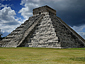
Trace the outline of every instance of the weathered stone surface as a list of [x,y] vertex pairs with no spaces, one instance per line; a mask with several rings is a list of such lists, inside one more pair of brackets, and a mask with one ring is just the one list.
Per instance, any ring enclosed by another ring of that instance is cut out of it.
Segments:
[[[41,7],[33,9],[33,15],[36,16],[34,15],[46,14],[46,13],[50,14],[52,13],[52,14],[56,15],[56,10],[53,9],[48,6],[44,6],[42,7]],[[48,13],[48,12],[49,12],[50,13]]]
[[[56,36],[55,29],[53,27],[52,22],[49,16],[50,15],[46,15],[44,16],[43,17],[43,18],[39,24],[40,25],[36,26],[36,28],[34,29],[36,29],[33,34],[34,35],[32,39],[31,37],[30,40],[31,42],[29,43],[33,43],[29,46],[32,47],[48,47],[48,45],[51,46],[56,45],[56,46],[58,45],[52,43],[57,43],[59,46],[60,48],[60,44],[58,42],[58,37]],[[41,44],[43,45],[38,45]],[[45,21],[44,22],[44,20],[45,20]],[[28,40],[29,42],[29,39]],[[26,45],[27,45],[27,44],[26,43]]]
[[56,11],[53,9],[47,6],[42,6],[44,7],[40,7],[33,10],[33,16],[29,18],[30,19],[26,21],[18,27],[13,31],[4,39],[0,42],[0,47],[19,47],[17,46],[24,47],[40,47],[55,48],[66,48],[81,47],[85,47],[85,40],[72,29],[64,22],[58,17],[56,15]]
[[4,39],[2,41],[2,47],[17,47],[20,42],[24,36],[25,32],[29,29],[32,24],[34,24],[34,21],[35,23],[38,19],[39,18],[42,16],[40,15],[36,16],[34,16],[29,18],[29,20],[28,20],[22,24],[21,23],[20,27],[18,27],[12,32]]

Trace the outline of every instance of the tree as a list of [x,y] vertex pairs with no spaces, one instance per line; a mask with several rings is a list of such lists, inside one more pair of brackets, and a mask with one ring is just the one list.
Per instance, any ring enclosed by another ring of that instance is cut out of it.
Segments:
[[0,28],[0,40],[2,40],[1,34],[2,36],[1,30]]

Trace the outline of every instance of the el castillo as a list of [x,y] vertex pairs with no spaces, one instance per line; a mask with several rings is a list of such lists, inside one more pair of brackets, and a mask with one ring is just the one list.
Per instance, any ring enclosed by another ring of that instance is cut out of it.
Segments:
[[71,28],[60,18],[56,15],[56,10],[55,10],[50,7],[46,5],[47,6],[43,6],[38,8],[33,9],[33,16],[31,17],[18,27],[14,30],[2,40],[0,42],[0,47],[38,47],[53,48],[81,48],[85,47],[85,40]]

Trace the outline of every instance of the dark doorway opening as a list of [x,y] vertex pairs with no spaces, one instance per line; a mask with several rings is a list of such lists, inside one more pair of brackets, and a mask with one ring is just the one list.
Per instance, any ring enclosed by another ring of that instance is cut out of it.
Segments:
[[42,12],[39,12],[39,16],[41,13]]

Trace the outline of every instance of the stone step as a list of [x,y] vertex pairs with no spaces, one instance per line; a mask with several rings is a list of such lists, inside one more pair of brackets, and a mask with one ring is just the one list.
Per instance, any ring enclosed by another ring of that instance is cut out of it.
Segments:
[[43,35],[37,34],[39,35],[33,35],[34,37],[32,38],[54,38],[59,39],[55,37],[57,36],[55,35]]
[[40,28],[50,27],[50,24],[46,24],[42,25],[42,24],[39,26],[37,27]]
[[50,22],[51,18],[45,18],[43,19],[42,20],[42,21],[46,21],[49,20]]
[[22,37],[24,35],[20,33],[15,33],[13,34],[12,32],[11,34],[6,37],[11,39],[12,38],[18,38],[18,39]]
[[14,37],[6,37],[6,39],[12,39],[16,37]]
[[31,41],[44,41],[44,42],[52,40],[50,41],[58,41],[58,38],[52,37],[46,38],[48,37],[45,38],[44,36],[43,38],[41,37],[37,38],[31,38]]
[[22,34],[20,33],[12,33],[8,35],[12,36],[16,36]]
[[43,26],[51,25],[53,23],[46,21],[45,23],[43,20],[40,26],[43,25],[41,26],[45,25]]
[[40,34],[41,35],[47,35],[56,34],[53,32],[48,32],[44,33],[36,33],[36,35]]
[[25,26],[28,22],[29,24],[29,20],[26,21],[22,24],[20,24]]
[[16,30],[22,30],[24,28],[16,28]]
[[48,43],[51,42],[59,42],[57,41],[48,41]]
[[37,38],[44,37],[46,38],[51,37],[55,37],[56,35],[55,34],[49,35],[51,34],[47,34],[41,33],[43,34],[33,34],[33,36]]
[[38,43],[38,45],[43,45],[54,44],[58,43],[58,41],[51,41],[53,42],[48,42]]
[[13,36],[18,35],[19,35],[19,33],[12,33],[9,35],[15,35]]
[[43,18],[50,18],[48,17],[50,16],[47,15],[43,16]]
[[10,42],[12,40],[8,39],[4,39],[1,41],[6,42]]
[[24,26],[18,26],[20,27],[16,27],[19,28],[24,28]]
[[32,43],[28,43],[28,45],[32,45]]
[[12,34],[18,33],[22,33],[19,31],[18,32],[14,31],[16,32],[12,32]]
[[12,32],[20,32],[22,30],[15,30]]
[[35,30],[35,32],[47,31],[48,33],[48,31],[53,32],[51,31],[55,32],[55,29],[51,27],[44,27],[40,28],[35,28],[39,30]]
[[49,29],[49,31],[53,29],[48,28],[48,29],[45,27],[42,28],[36,28],[39,29],[35,31],[36,33],[39,32],[44,31],[48,31]]
[[5,38],[14,38],[16,36],[12,35],[12,36],[9,35]]
[[24,26],[22,27],[26,26],[22,24],[19,26]]

